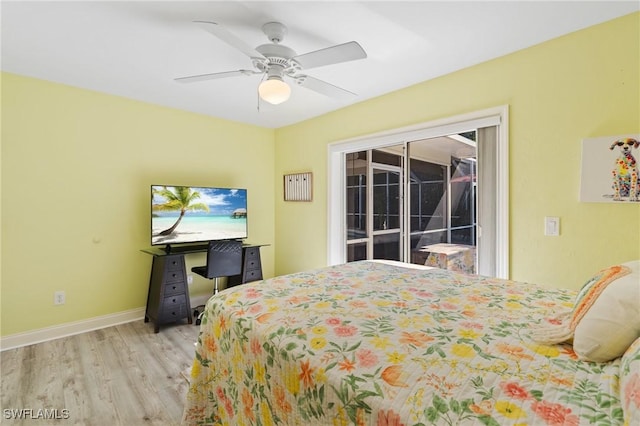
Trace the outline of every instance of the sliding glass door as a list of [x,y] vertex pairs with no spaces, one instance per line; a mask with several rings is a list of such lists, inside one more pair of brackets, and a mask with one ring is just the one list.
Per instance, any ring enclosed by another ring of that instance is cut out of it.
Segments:
[[346,154],[346,212],[347,234],[347,260],[379,259],[402,260],[403,243],[402,236],[403,208],[401,164],[403,160],[400,155],[379,150],[370,150]]
[[346,154],[346,185],[347,261],[370,259],[382,259],[402,261],[473,273],[477,272],[477,190],[476,131],[453,135],[414,141],[404,144]]
[[330,144],[329,148],[328,203],[328,233],[327,256],[329,264],[365,259],[384,258],[419,263],[436,263],[436,258],[440,258],[440,265],[449,265],[448,259],[460,258],[458,253],[465,253],[465,271],[503,278],[509,278],[509,243],[508,106],[501,106],[398,130]]

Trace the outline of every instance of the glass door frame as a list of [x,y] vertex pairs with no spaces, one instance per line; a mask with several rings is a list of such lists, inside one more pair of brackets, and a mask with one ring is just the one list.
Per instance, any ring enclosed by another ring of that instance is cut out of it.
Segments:
[[[403,166],[395,166],[369,161],[368,170],[370,178],[370,185],[368,188],[368,204],[371,208],[371,212],[368,216],[368,230],[370,230],[370,240],[368,243],[368,258],[373,259],[374,257],[375,237],[381,235],[397,233],[400,235],[398,250],[399,250],[399,260],[402,261],[404,256],[405,248],[404,240],[403,236],[405,232],[404,223],[405,223],[404,210],[405,206],[404,197],[405,188],[403,175],[404,167],[404,157],[402,154],[400,157]],[[374,199],[375,191],[374,170],[381,170],[387,172],[398,173],[398,181],[399,199],[398,204],[399,214],[399,227],[385,230],[374,230]]]
[[[406,248],[402,238],[405,231],[404,225],[405,221],[404,207],[405,209],[404,196],[405,191],[403,174],[404,172],[405,159],[403,154],[391,154],[397,156],[401,165],[397,166],[372,161],[374,150],[366,150],[366,158],[367,160],[365,180],[366,201],[365,220],[365,236],[358,238],[345,238],[346,246],[366,244],[366,254],[369,259],[374,258],[375,240],[375,236],[397,233],[400,235],[398,250],[401,261]],[[374,189],[375,185],[374,172],[376,170],[398,174],[398,227],[387,230],[375,230],[375,201],[374,199],[375,193]],[[345,254],[345,259],[349,256]]]
[[509,278],[509,192],[508,105],[496,107],[428,122],[417,125],[352,139],[335,142],[328,144],[327,197],[327,264],[332,265],[346,262],[345,167],[345,153],[362,151],[394,145],[405,144],[411,141],[439,136],[444,136],[470,130],[495,126],[497,130],[497,139],[495,143],[495,188],[495,276],[501,278]]

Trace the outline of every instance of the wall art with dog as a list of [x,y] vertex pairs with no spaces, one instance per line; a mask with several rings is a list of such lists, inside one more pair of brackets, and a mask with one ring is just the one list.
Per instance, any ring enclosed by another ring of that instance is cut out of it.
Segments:
[[617,203],[640,202],[640,182],[638,161],[640,161],[640,134],[632,135],[611,136],[585,139],[582,142],[582,160],[580,201],[587,202],[610,202]]

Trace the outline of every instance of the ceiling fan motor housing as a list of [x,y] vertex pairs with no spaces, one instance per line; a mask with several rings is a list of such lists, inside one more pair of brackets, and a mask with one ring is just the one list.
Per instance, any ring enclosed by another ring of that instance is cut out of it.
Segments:
[[289,74],[300,70],[300,66],[291,59],[296,56],[296,52],[292,49],[286,46],[278,44],[264,44],[256,47],[256,51],[263,55],[267,59],[254,58],[253,62],[256,67],[263,72],[268,70],[272,65],[278,65],[284,69]]

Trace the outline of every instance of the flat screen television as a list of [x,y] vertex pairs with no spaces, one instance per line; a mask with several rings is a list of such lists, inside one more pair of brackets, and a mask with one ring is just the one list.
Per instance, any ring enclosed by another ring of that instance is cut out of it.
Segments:
[[216,240],[223,240],[246,239],[248,234],[247,215],[247,189],[240,189],[209,187],[155,185],[151,185],[151,245],[166,245],[169,250],[172,244],[200,243]]

